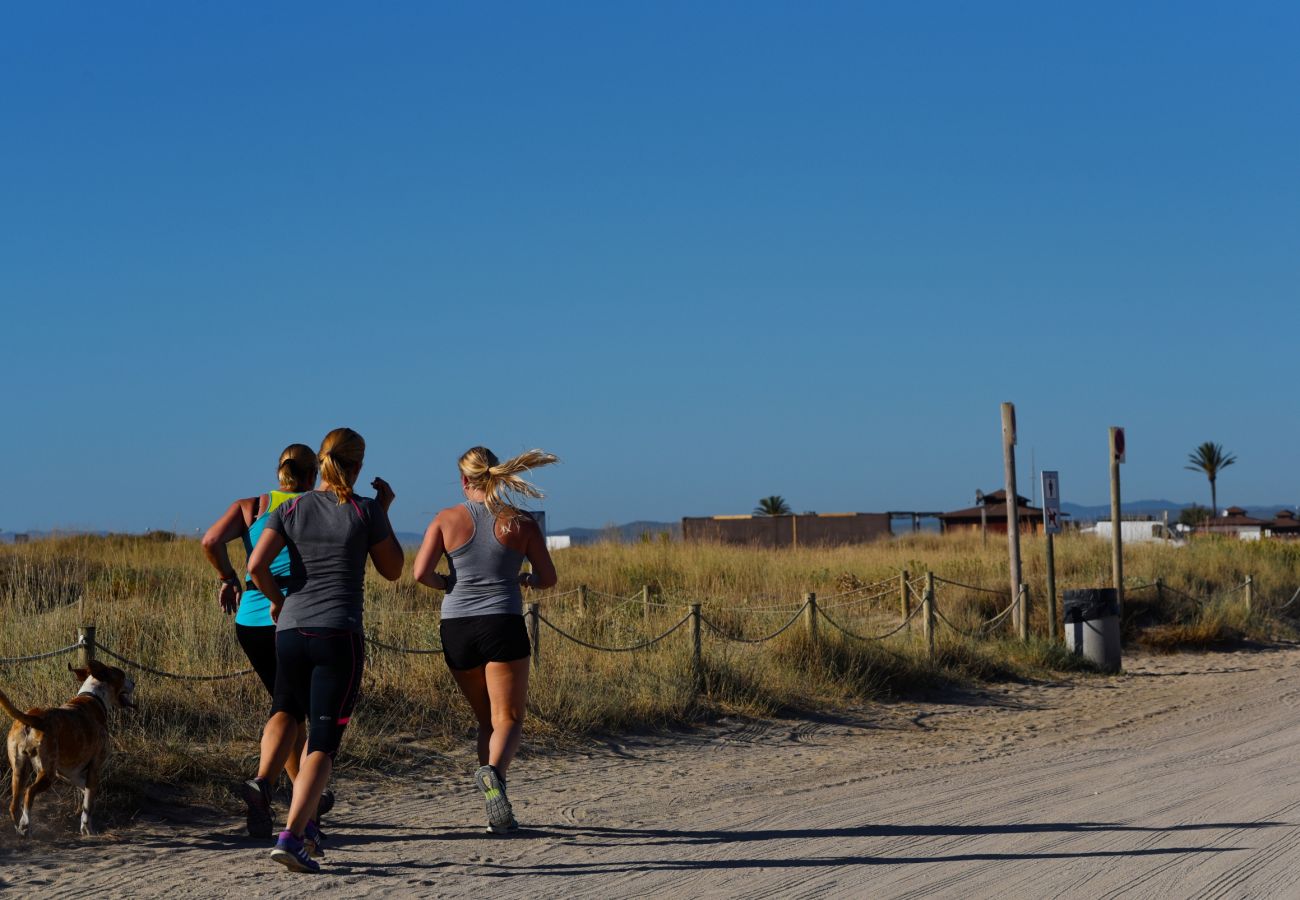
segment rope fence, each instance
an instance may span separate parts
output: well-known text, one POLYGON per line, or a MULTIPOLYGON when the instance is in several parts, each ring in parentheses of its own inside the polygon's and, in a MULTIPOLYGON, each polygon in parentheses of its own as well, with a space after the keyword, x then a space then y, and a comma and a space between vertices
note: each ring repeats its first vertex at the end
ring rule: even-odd
MULTIPOLYGON (((934 657, 936 624, 941 623, 957 634, 972 640, 986 639, 1015 613, 1022 639, 1029 633, 1019 609, 1029 610, 1027 591, 1023 589, 1001 610, 970 628, 957 623, 952 607, 940 608, 937 596, 940 587, 1006 598, 1006 592, 941 577, 931 572, 912 579, 904 571, 898 576, 827 596, 821 603, 813 592, 805 595, 801 606, 715 605, 706 616, 702 603, 688 604, 686 614, 661 632, 626 645, 610 645, 580 637, 541 614, 539 602, 529 603, 524 614, 532 648, 532 666, 540 665, 541 625, 573 644, 601 653, 628 653, 652 648, 689 625, 692 651, 692 673, 698 687, 702 682, 703 633, 728 643, 756 645, 772 642, 803 620, 809 640, 818 642, 820 622, 849 639, 885 646, 884 642, 908 630, 918 618, 929 656, 934 657), (845 614, 879 618, 882 610, 862 605, 897 595, 900 601, 898 623, 877 634, 866 634, 846 623, 845 614), (714 607, 733 617, 776 612, 789 615, 777 629, 758 637, 748 637, 718 620, 714 607)), ((97 641, 93 624, 79 627, 77 642, 44 652, 0 658, 0 665, 15 665, 41 661, 77 651, 83 665, 99 653, 133 669, 159 677, 194 682, 216 682, 236 679, 255 673, 253 668, 210 674, 172 672, 141 662, 97 641)), ((569 591, 543 596, 548 602, 577 595, 577 617, 586 619, 591 598, 617 601, 602 607, 616 612, 623 604, 644 604, 647 623, 651 607, 681 609, 681 605, 652 600, 649 586, 626 596, 597 591, 583 585, 569 591)), ((1244 592, 1247 613, 1258 607, 1253 576, 1241 583, 1211 596, 1199 597, 1164 583, 1162 579, 1127 586, 1127 593, 1154 589, 1162 598, 1166 593, 1202 604, 1226 600, 1244 592)), ((423 656, 443 653, 442 647, 408 647, 365 636, 366 643, 378 650, 402 655, 423 656)), ((1266 604, 1271 614, 1281 613, 1300 601, 1299 588, 1281 605, 1266 604)), ((594 625, 600 631, 610 627, 607 619, 594 625)))

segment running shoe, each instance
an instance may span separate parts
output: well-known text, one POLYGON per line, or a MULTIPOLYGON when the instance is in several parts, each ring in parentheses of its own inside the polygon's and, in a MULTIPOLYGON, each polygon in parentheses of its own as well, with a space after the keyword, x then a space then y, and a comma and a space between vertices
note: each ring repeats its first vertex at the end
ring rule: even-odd
POLYGON ((311 857, 317 859, 325 856, 324 845, 328 838, 326 834, 320 830, 317 822, 309 820, 305 827, 303 841, 311 857))
POLYGON ((294 836, 291 831, 286 831, 280 833, 276 846, 271 852, 271 859, 283 865, 291 871, 307 873, 319 873, 320 865, 312 858, 304 840, 294 836))
POLYGON ((490 833, 503 834, 517 829, 518 824, 514 817, 512 807, 507 797, 505 782, 493 766, 482 766, 475 773, 475 783, 484 794, 488 821, 487 829, 490 833))
POLYGON ((270 838, 272 833, 271 787, 261 778, 253 778, 245 781, 240 785, 240 794, 247 805, 247 830, 249 837, 260 839, 270 838))

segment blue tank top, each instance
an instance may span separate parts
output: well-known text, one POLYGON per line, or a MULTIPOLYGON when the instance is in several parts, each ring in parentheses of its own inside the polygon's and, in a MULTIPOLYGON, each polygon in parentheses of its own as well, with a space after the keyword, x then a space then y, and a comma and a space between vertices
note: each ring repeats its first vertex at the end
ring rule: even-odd
POLYGON ((471 515, 475 530, 468 542, 447 553, 452 585, 442 601, 441 618, 447 619, 483 615, 502 614, 523 615, 522 591, 517 579, 526 555, 501 543, 495 533, 495 519, 483 503, 466 501, 464 505, 471 515))
MULTIPOLYGON (((271 626, 275 624, 270 615, 270 600, 260 590, 247 586, 242 595, 235 619, 236 624, 253 627, 271 626)), ((242 537, 246 552, 250 553, 260 537, 270 511, 300 494, 272 490, 269 494, 269 503, 249 527, 242 537)), ((290 555, 286 545, 277 555, 270 565, 272 575, 278 578, 286 578, 291 572, 290 555)))

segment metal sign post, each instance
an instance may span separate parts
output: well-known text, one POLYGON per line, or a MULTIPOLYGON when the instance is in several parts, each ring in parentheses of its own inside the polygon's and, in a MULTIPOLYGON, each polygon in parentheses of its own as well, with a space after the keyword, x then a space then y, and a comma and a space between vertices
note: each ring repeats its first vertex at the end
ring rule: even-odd
POLYGON ((1057 638, 1057 612, 1054 549, 1054 536, 1061 532, 1059 480, 1058 472, 1043 470, 1042 475, 1042 483, 1044 508, 1044 528, 1046 539, 1046 554, 1048 614, 1048 639, 1054 642, 1057 638))

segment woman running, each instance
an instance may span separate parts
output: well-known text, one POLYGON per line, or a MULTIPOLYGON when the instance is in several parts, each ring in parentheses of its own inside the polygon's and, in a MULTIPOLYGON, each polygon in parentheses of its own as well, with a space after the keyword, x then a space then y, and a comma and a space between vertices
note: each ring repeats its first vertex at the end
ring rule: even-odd
POLYGON ((458 461, 466 502, 441 511, 428 527, 415 561, 414 576, 419 583, 446 592, 442 604, 440 629, 444 656, 452 675, 472 709, 478 723, 476 784, 485 796, 489 833, 506 833, 518 827, 506 791, 506 773, 520 743, 526 700, 531 648, 523 617, 522 587, 545 589, 557 583, 556 572, 538 524, 509 500, 510 494, 541 498, 543 493, 519 476, 526 471, 557 462, 557 456, 534 449, 502 463, 487 447, 470 448, 458 461), (450 571, 445 575, 434 571, 445 553, 450 571), (531 564, 531 573, 520 572, 525 559, 531 564))
MULTIPOLYGON (((317 454, 304 444, 292 444, 280 454, 277 470, 280 489, 235 501, 208 530, 201 541, 206 557, 220 576, 218 601, 225 614, 234 613, 237 640, 269 694, 273 694, 276 673, 275 632, 268 598, 250 582, 241 583, 229 558, 226 544, 240 538, 248 554, 257 542, 270 511, 310 489, 317 476, 317 454)), ((282 733, 263 732, 262 742, 285 743, 292 751, 285 767, 292 782, 297 777, 298 760, 306 735, 304 722, 288 723, 282 733)), ((251 837, 269 837, 271 827, 269 782, 263 796, 265 811, 250 804, 248 828, 251 837)), ((283 586, 290 573, 290 555, 284 549, 270 563, 271 575, 283 586)))
POLYGON ((376 499, 355 496, 353 489, 364 462, 365 441, 352 429, 338 428, 326 435, 319 452, 320 486, 273 510, 248 562, 251 578, 269 599, 276 630, 277 667, 271 718, 283 723, 310 714, 308 733, 285 830, 281 832, 271 858, 296 872, 318 872, 322 838, 316 823, 321 793, 330 776, 336 754, 355 705, 364 667, 363 620, 365 566, 368 556, 381 576, 395 582, 402 572, 404 557, 386 515, 395 495, 383 478, 373 479, 376 499), (295 565, 295 589, 286 600, 271 572, 272 561, 286 546, 295 565))

